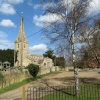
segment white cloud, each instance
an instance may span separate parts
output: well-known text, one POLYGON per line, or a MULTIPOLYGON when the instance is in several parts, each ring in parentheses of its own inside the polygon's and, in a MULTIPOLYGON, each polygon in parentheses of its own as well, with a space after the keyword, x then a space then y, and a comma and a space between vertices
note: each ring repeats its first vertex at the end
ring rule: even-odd
POLYGON ((1 31, 0 32, 0 40, 2 38, 3 39, 7 37, 7 34, 1 31))
MULTIPOLYGON (((33 18, 33 22, 34 22, 36 26, 43 27, 44 22, 45 23, 49 23, 48 24, 52 22, 54 22, 60 20, 61 22, 61 16, 56 14, 47 14, 45 15, 39 15, 41 16, 35 15, 33 18)), ((100 4, 100 0, 90 0, 90 3, 88 7, 86 15, 91 16, 93 16, 99 13, 100 13, 100 9, 99 4, 100 4)), ((43 4, 44 9, 50 5, 52 6, 56 4, 52 3, 48 4, 50 3, 48 3, 44 3, 46 4, 43 4)), ((72 4, 71 0, 68 0, 69 9, 71 9, 71 4, 72 4)), ((62 0, 61 3, 65 5, 67 4, 67 0, 62 0)), ((35 4, 34 9, 37 9, 41 7, 41 5, 36 5, 35 4)), ((76 0, 76 2, 79 2, 79 0, 76 0)))
POLYGON ((11 27, 15 27, 15 25, 11 20, 7 19, 3 19, 0 23, 0 26, 11 27))
POLYGON ((19 4, 24 2, 24 0, 6 0, 9 2, 7 3, 14 4, 19 4))
POLYGON ((49 7, 53 7, 57 4, 55 4, 52 2, 50 3, 37 4, 32 7, 35 9, 39 9, 40 8, 45 9, 49 7))
POLYGON ((4 14, 11 14, 12 15, 16 13, 16 12, 12 5, 7 3, 1 3, 0 6, 0 12, 4 14))
POLYGON ((8 49, 10 45, 11 46, 13 43, 12 41, 11 43, 11 41, 7 39, 7 34, 1 31, 0 32, 0 49, 8 49))
POLYGON ((43 23, 50 23, 58 21, 58 22, 61 21, 61 17, 59 15, 55 14, 48 14, 39 16, 36 15, 33 17, 33 21, 36 25, 41 27, 42 25, 43 27, 43 23))
POLYGON ((47 46, 44 44, 39 44, 37 45, 36 45, 29 47, 30 50, 37 51, 46 51, 47 50, 47 46))
MULTIPOLYGON (((87 0, 90 2, 88 7, 86 15, 91 16, 93 16, 99 13, 100 13, 100 0, 87 0)), ((67 8, 67 3, 68 1, 68 5, 69 9, 71 9, 72 1, 70 0, 62 0, 62 4, 66 6, 67 8)), ((77 4, 80 0, 76 0, 77 4)), ((86 0, 84 0, 84 1, 85 1, 86 0)))
POLYGON ((44 15, 39 17, 36 15, 35 14, 34 19, 35 21, 46 22, 54 22, 60 19, 60 17, 55 14, 46 14, 48 15, 44 15))
POLYGON ((33 6, 34 10, 35 9, 41 8, 41 5, 38 4, 34 5, 30 4, 28 5, 33 6))
MULTIPOLYGON (((100 0, 87 0, 90 2, 87 10, 87 14, 85 15, 92 16, 98 14, 100 11, 100 0)), ((67 4, 68 2, 68 6, 70 10, 72 6, 70 5, 72 5, 72 1, 70 0, 62 0, 61 2, 63 6, 64 4, 67 8, 67 4)), ((76 0, 77 4, 80 0, 76 0)), ((84 0, 84 1, 85 1, 86 0, 84 0)))
POLYGON ((96 15, 96 14, 100 13, 100 0, 91 0, 90 4, 88 8, 88 15, 96 15))

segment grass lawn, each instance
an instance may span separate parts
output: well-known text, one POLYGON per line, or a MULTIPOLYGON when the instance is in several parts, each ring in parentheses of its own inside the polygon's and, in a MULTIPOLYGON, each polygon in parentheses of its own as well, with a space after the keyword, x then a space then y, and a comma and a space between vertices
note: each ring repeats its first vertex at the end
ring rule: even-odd
POLYGON ((82 84, 84 85, 80 85, 80 94, 77 98, 75 95, 75 88, 73 86, 69 87, 63 87, 59 89, 60 88, 57 89, 57 86, 56 88, 55 86, 56 91, 49 90, 51 91, 47 92, 47 90, 45 94, 44 92, 45 96, 40 97, 40 99, 38 100, 100 100, 100 84, 82 84), (52 91, 51 93, 49 92, 52 91))
POLYGON ((25 79, 20 82, 15 82, 17 83, 12 84, 7 87, 0 89, 0 94, 6 92, 20 87, 26 84, 36 80, 40 78, 42 78, 49 75, 53 74, 57 74, 61 72, 52 72, 50 73, 45 74, 35 77, 36 78, 31 78, 25 79))

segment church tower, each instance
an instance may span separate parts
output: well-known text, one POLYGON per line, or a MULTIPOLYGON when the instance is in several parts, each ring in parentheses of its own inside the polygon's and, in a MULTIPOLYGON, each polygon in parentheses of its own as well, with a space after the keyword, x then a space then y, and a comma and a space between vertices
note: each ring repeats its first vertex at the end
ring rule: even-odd
POLYGON ((28 64, 27 56, 28 54, 28 44, 24 30, 24 17, 21 18, 21 19, 19 31, 17 38, 14 44, 14 66, 27 66, 28 64))

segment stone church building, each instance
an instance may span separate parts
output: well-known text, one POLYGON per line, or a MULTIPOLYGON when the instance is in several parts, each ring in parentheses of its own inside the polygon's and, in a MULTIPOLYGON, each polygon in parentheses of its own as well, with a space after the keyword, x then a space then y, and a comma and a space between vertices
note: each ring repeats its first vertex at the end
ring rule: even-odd
POLYGON ((31 55, 28 51, 28 42, 25 34, 24 27, 24 18, 22 17, 21 19, 19 31, 18 35, 14 44, 14 66, 17 66, 15 67, 20 66, 24 66, 25 67, 32 63, 35 64, 39 65, 41 67, 47 67, 51 68, 52 66, 52 59, 43 57, 42 55, 32 54, 31 55))

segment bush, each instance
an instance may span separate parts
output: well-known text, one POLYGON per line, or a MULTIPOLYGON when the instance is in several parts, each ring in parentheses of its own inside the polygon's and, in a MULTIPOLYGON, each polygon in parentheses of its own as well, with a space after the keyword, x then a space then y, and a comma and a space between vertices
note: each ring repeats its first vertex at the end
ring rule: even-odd
POLYGON ((39 71, 39 66, 34 64, 30 64, 29 66, 28 64, 28 70, 30 74, 34 77, 36 77, 39 71))

